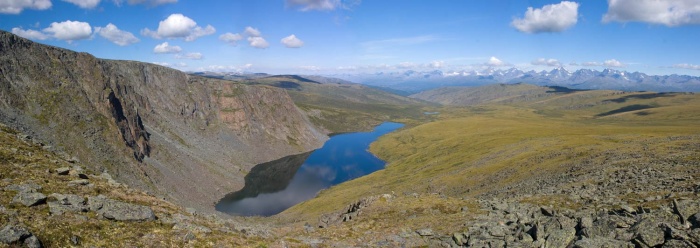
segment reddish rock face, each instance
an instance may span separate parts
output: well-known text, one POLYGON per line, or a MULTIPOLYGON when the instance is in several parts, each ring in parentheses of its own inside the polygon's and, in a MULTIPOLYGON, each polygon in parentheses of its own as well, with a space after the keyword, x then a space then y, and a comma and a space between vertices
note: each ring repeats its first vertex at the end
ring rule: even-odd
POLYGON ((131 61, 102 60, 91 55, 39 44, 0 30, 0 122, 30 135, 70 157, 74 156, 92 170, 107 172, 115 176, 117 180, 158 195, 167 195, 184 205, 213 209, 213 202, 227 194, 243 187, 245 173, 257 164, 293 154, 303 153, 321 146, 327 137, 313 126, 293 102, 285 90, 273 87, 244 85, 235 82, 188 75, 180 71, 157 65, 131 61))

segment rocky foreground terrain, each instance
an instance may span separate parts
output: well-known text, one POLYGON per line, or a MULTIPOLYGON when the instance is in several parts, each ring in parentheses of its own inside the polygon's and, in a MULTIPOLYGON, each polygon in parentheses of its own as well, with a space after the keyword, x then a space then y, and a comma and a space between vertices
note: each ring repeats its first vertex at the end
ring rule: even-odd
MULTIPOLYGON (((321 216, 319 226, 348 230, 363 231, 359 239, 368 243, 334 241, 331 234, 339 231, 323 231, 323 236, 330 235, 324 240, 336 246, 376 246, 399 247, 427 246, 435 247, 700 247, 700 182, 696 179, 700 174, 700 163, 692 158, 698 155, 700 136, 673 137, 682 141, 668 154, 622 154, 612 151, 602 158, 603 164, 582 163, 560 175, 543 174, 524 181, 514 187, 494 188, 474 197, 456 198, 439 194, 429 194, 405 193, 401 195, 388 194, 364 199, 348 206, 346 210, 321 216), (379 231, 393 230, 381 235, 376 235, 379 231), (421 220, 413 223, 411 219, 421 220)), ((649 140, 650 144, 665 144, 659 140, 649 140)))
POLYGON ((476 197, 455 198, 440 194, 391 192, 361 199, 342 209, 310 219, 296 219, 292 217, 246 218, 199 214, 196 210, 184 208, 114 181, 109 174, 94 172, 83 167, 80 162, 64 154, 51 152, 31 137, 0 125, 0 159, 0 242, 6 245, 26 247, 246 247, 413 247, 418 246, 441 247, 698 247, 700 243, 700 183, 694 179, 700 176, 700 163, 685 158, 697 155, 699 136, 677 137, 683 141, 671 156, 658 156, 635 166, 625 166, 634 157, 621 157, 611 154, 607 169, 536 178, 518 188, 494 190, 476 197))

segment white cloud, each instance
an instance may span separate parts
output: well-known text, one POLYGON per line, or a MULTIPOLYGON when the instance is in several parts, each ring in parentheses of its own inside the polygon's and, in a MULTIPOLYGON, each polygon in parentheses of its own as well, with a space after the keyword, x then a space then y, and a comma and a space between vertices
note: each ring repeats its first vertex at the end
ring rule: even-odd
POLYGON ((202 28, 198 26, 194 28, 189 36, 185 37, 185 41, 192 41, 200 37, 210 35, 215 33, 216 31, 214 27, 210 25, 208 25, 204 28, 202 28))
POLYGON ((159 22, 158 30, 154 31, 146 28, 141 31, 142 35, 151 37, 156 39, 171 38, 183 38, 187 41, 193 41, 200 37, 212 34, 216 32, 215 28, 208 24, 205 28, 198 26, 196 22, 190 18, 178 13, 176 14, 172 14, 164 20, 159 22))
POLYGON ((226 33, 219 36, 219 40, 223 41, 230 44, 231 45, 236 46, 238 41, 242 40, 243 38, 243 36, 237 33, 235 34, 228 32, 230 33, 226 33))
POLYGON ((151 63, 163 66, 170 67, 171 65, 169 63, 165 62, 153 62, 151 63))
POLYGON ((22 12, 26 8, 38 10, 45 10, 53 6, 50 0, 4 0, 0 2, 0 13, 5 14, 18 14, 22 12))
POLYGON ((608 59, 610 60, 606 60, 603 62, 587 62, 581 63, 582 66, 589 67, 626 67, 626 64, 623 63, 615 59, 608 59))
POLYGON ((261 32, 258 30, 252 27, 248 26, 247 28, 246 26, 244 33, 249 36, 252 37, 259 37, 261 36, 261 32))
POLYGON ((69 43, 76 40, 89 39, 92 33, 92 29, 89 23, 85 22, 66 20, 68 21, 60 22, 61 23, 54 22, 47 28, 43 29, 43 32, 51 34, 54 38, 68 41, 69 43))
POLYGON ((342 6, 340 0, 285 0, 288 5, 299 7, 299 9, 303 11, 316 10, 333 10, 337 8, 342 6))
POLYGON ((611 60, 605 60, 603 64, 607 67, 625 67, 626 65, 619 61, 614 59, 609 59, 611 60))
POLYGON ((321 69, 320 67, 316 66, 299 66, 300 69, 312 71, 320 71, 321 69))
POLYGON ((433 61, 427 65, 429 66, 427 67, 434 68, 441 68, 445 66, 447 64, 443 61, 433 61))
POLYGON ((353 71, 358 69, 358 67, 356 66, 339 66, 335 69, 340 70, 348 70, 353 71))
POLYGON ((531 62, 532 65, 538 65, 553 66, 557 67, 561 66, 561 64, 558 60, 554 59, 550 59, 540 58, 531 62))
POLYGON ((415 63, 409 62, 403 62, 399 63, 396 67, 402 69, 406 69, 418 67, 417 66, 415 63))
POLYGON ((99 4, 101 0, 63 0, 64 2, 68 2, 76 5, 84 9, 91 9, 95 7, 99 4))
POLYGON ((168 42, 164 42, 164 43, 157 45, 152 52, 160 54, 167 53, 178 53, 182 51, 181 47, 177 46, 170 46, 168 42))
POLYGON ((602 66, 603 64, 599 62, 585 62, 581 64, 584 66, 602 66))
POLYGON ((690 64, 685 63, 681 64, 676 64, 671 67, 685 69, 700 70, 700 65, 690 64))
MULTIPOLYGON (((164 4, 173 3, 177 3, 178 0, 127 0, 127 3, 131 5, 140 4, 146 4, 151 6, 155 6, 164 4)), ((119 6, 124 1, 122 0, 113 0, 114 3, 119 6)))
POLYGON ((28 39, 37 40, 45 40, 49 38, 50 37, 46 34, 36 30, 29 29, 25 30, 21 28, 15 27, 10 31, 14 34, 28 39))
POLYGON ((140 41, 139 39, 135 37, 132 33, 125 31, 119 30, 117 26, 110 23, 104 27, 96 27, 94 32, 98 34, 102 37, 120 46, 124 46, 136 43, 140 41))
POLYGON ((509 65, 508 64, 495 57, 490 57, 490 59, 485 64, 485 65, 490 66, 496 67, 503 66, 509 65))
POLYGON ((186 59, 199 60, 203 58, 203 55, 200 53, 197 52, 193 53, 188 53, 183 55, 179 54, 175 55, 175 58, 180 59, 186 59))
POLYGON ((296 37, 293 33, 292 35, 286 37, 282 39, 281 40, 282 45, 283 44, 288 48, 299 48, 303 46, 304 44, 304 42, 296 37))
POLYGON ((201 67, 197 68, 197 71, 204 71, 225 72, 242 72, 249 69, 253 67, 253 65, 251 64, 246 64, 242 66, 224 65, 210 65, 206 67, 201 67))
POLYGON ((546 5, 539 9, 535 9, 529 6, 525 14, 525 17, 521 19, 517 18, 512 21, 511 25, 521 32, 530 33, 557 32, 561 32, 571 27, 577 23, 578 17, 578 10, 579 4, 575 2, 565 1, 560 2, 562 3, 546 5))
POLYGON ((248 37, 247 39, 249 42, 250 46, 254 46, 252 47, 263 49, 269 47, 269 45, 267 41, 261 37, 248 37))
POLYGON ((608 0, 608 12, 603 16, 602 21, 606 23, 614 21, 623 22, 637 21, 665 25, 669 27, 692 24, 700 24, 700 1, 696 0, 608 0))

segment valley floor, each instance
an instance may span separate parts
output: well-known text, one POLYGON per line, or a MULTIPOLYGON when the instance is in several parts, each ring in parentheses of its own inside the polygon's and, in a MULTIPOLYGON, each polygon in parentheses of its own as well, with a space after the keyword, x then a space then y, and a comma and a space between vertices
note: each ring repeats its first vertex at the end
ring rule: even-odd
POLYGON ((323 191, 317 197, 270 218, 213 216, 202 215, 110 181, 108 175, 97 175, 81 170, 78 162, 48 152, 12 130, 3 127, 0 155, 1 180, 0 209, 0 240, 18 237, 13 242, 28 242, 33 236, 48 247, 80 246, 199 247, 461 247, 700 247, 700 136, 700 97, 680 94, 669 97, 639 97, 639 93, 598 92, 594 93, 574 93, 512 104, 486 104, 467 107, 434 107, 440 114, 433 120, 386 135, 372 145, 371 151, 387 162, 387 168, 323 191), (20 229, 32 234, 11 236, 20 229), (635 105, 653 106, 645 109, 627 108, 635 105), (560 104, 576 97, 576 104, 560 104))

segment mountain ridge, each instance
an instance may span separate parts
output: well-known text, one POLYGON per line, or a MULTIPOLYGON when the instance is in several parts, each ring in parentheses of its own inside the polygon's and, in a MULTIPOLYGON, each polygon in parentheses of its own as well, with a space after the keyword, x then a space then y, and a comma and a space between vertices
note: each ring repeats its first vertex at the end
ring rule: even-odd
POLYGON ((349 74, 335 74, 330 76, 376 86, 385 87, 417 93, 421 91, 447 86, 476 86, 497 83, 528 83, 543 86, 560 86, 577 89, 600 89, 609 90, 675 92, 687 91, 696 92, 700 91, 700 77, 674 74, 668 75, 650 75, 639 72, 630 72, 608 68, 601 71, 589 69, 580 69, 573 72, 569 71, 562 66, 548 71, 524 71, 516 68, 502 69, 489 68, 481 71, 475 70, 448 71, 444 72, 439 70, 425 71, 419 71, 409 70, 405 71, 349 74))
POLYGON ((212 211, 214 202, 225 195, 243 187, 243 176, 256 164, 307 151, 320 147, 327 136, 315 127, 284 90, 272 87, 244 85, 229 81, 194 76, 162 66, 140 62, 97 59, 91 55, 36 43, 4 31, 0 35, 0 121, 37 139, 53 150, 63 152, 66 157, 81 161, 93 170, 112 174, 116 179, 129 185, 171 199, 182 205, 212 211))

